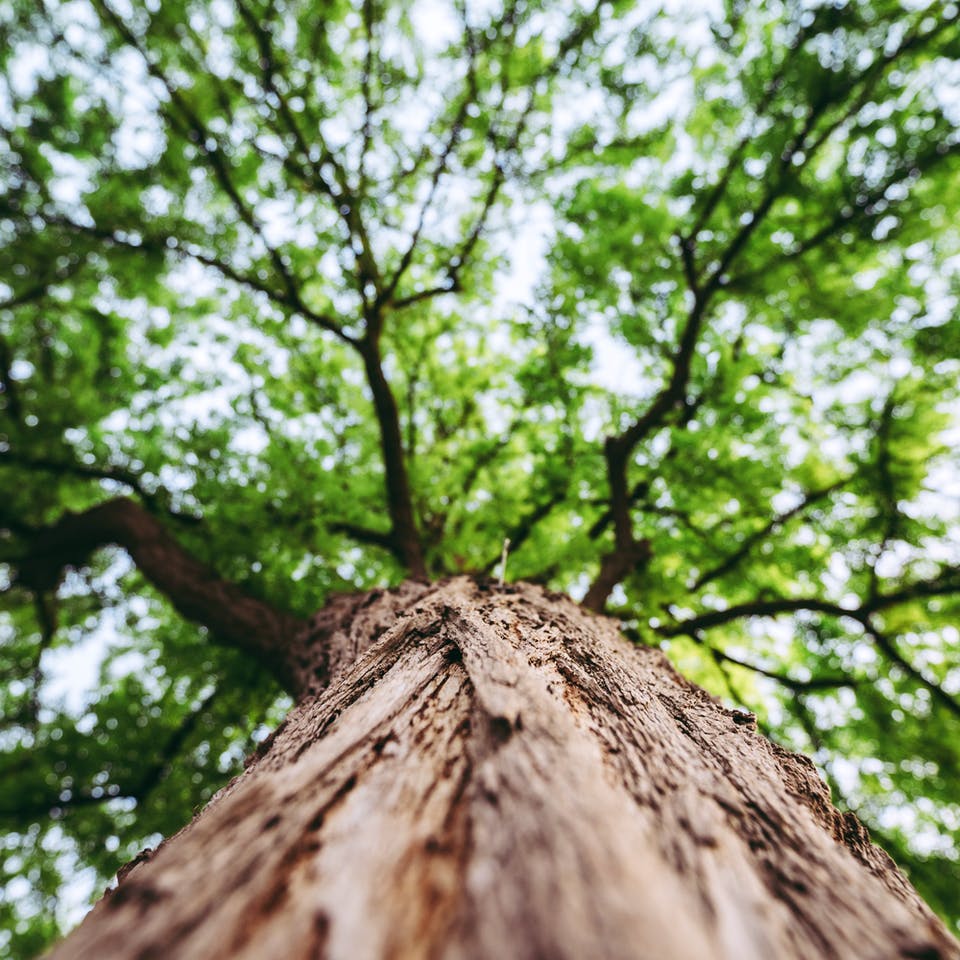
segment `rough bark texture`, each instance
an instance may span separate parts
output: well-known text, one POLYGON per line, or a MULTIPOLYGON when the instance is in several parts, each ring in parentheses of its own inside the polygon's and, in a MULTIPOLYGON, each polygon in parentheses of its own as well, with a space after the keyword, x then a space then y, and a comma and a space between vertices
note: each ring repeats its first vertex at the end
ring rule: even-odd
POLYGON ((772 745, 755 731, 750 715, 731 712, 677 675, 658 651, 628 646, 611 622, 531 586, 487 587, 462 579, 341 604, 342 619, 319 622, 315 636, 332 640, 337 651, 327 659, 328 689, 306 696, 246 772, 219 794, 199 817, 149 859, 126 872, 118 887, 54 953, 55 958, 354 958, 395 957, 556 958, 919 958, 960 957, 960 948, 854 817, 836 812, 810 761, 772 745))

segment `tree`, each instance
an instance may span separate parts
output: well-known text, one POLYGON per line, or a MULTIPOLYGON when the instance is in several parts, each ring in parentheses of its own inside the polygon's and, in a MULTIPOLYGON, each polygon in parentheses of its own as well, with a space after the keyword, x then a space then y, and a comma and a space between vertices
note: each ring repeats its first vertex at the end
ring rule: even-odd
POLYGON ((4 591, 1 902, 9 956, 35 952, 55 937, 66 913, 55 898, 82 864, 102 883, 219 789, 259 741, 253 765, 150 863, 133 867, 73 941, 101 956, 104 940, 157 950, 156 925, 194 949, 264 950, 282 912, 342 953, 345 930, 376 954, 471 936, 469 950, 489 956, 511 929, 518 953, 557 955, 601 934, 613 955, 649 930, 655 954, 956 956, 957 946, 804 762, 754 733, 806 751, 924 896, 954 926, 960 813, 959 503, 949 485, 956 470, 959 58, 955 3, 18 2, 1 14, 0 467, 4 591), (221 914, 202 928, 173 892, 223 897, 221 914), (92 658, 99 679, 81 705, 62 677, 92 658), (349 871, 321 917, 313 893, 349 871), (732 713, 675 674, 664 657, 737 710, 732 713), (637 650, 630 654, 597 614, 615 616, 637 650), (482 876, 497 862, 511 880, 501 894, 482 876), (382 894, 377 920, 350 911, 382 894))

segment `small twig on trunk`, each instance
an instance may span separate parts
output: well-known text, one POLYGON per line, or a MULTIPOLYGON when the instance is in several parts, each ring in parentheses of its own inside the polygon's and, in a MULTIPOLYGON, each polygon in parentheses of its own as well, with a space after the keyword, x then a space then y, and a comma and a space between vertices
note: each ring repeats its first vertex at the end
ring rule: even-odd
POLYGON ((508 553, 511 542, 510 538, 505 538, 503 542, 500 565, 499 585, 503 587, 505 578, 508 553))

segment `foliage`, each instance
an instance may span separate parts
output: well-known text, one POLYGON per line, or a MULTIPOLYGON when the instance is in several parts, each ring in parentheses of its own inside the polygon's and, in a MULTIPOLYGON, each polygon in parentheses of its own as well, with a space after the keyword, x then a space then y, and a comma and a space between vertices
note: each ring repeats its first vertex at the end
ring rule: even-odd
POLYGON ((173 832, 232 772, 290 702, 241 652, 210 643, 111 548, 49 589, 29 589, 16 575, 39 530, 122 492, 159 518, 185 548, 252 595, 304 617, 331 595, 424 574, 491 573, 510 538, 509 577, 544 580, 620 617, 636 642, 663 644, 688 676, 757 713, 770 735, 815 757, 841 805, 856 810, 945 918, 960 919, 960 809, 955 798, 960 746, 960 498, 957 494, 960 246, 960 34, 956 4, 935 0, 797 0, 640 4, 578 0, 320 0, 51 0, 7 5, 0 14, 0 442, 5 610, 0 621, 0 816, 4 823, 0 955, 32 955, 78 913, 67 883, 94 891, 150 838, 173 832))

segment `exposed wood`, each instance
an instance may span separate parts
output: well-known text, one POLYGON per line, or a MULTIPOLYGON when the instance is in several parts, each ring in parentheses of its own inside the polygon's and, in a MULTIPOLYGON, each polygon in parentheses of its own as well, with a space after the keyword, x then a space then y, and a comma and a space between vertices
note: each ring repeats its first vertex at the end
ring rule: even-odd
POLYGON ((630 647, 610 621, 530 585, 495 587, 463 579, 339 601, 317 632, 340 639, 329 664, 326 692, 307 694, 263 752, 194 822, 127 873, 53 958, 417 958, 730 958, 960 958, 960 948, 854 817, 837 812, 812 764, 773 745, 757 733, 750 714, 731 712, 675 673, 658 650, 630 647))

